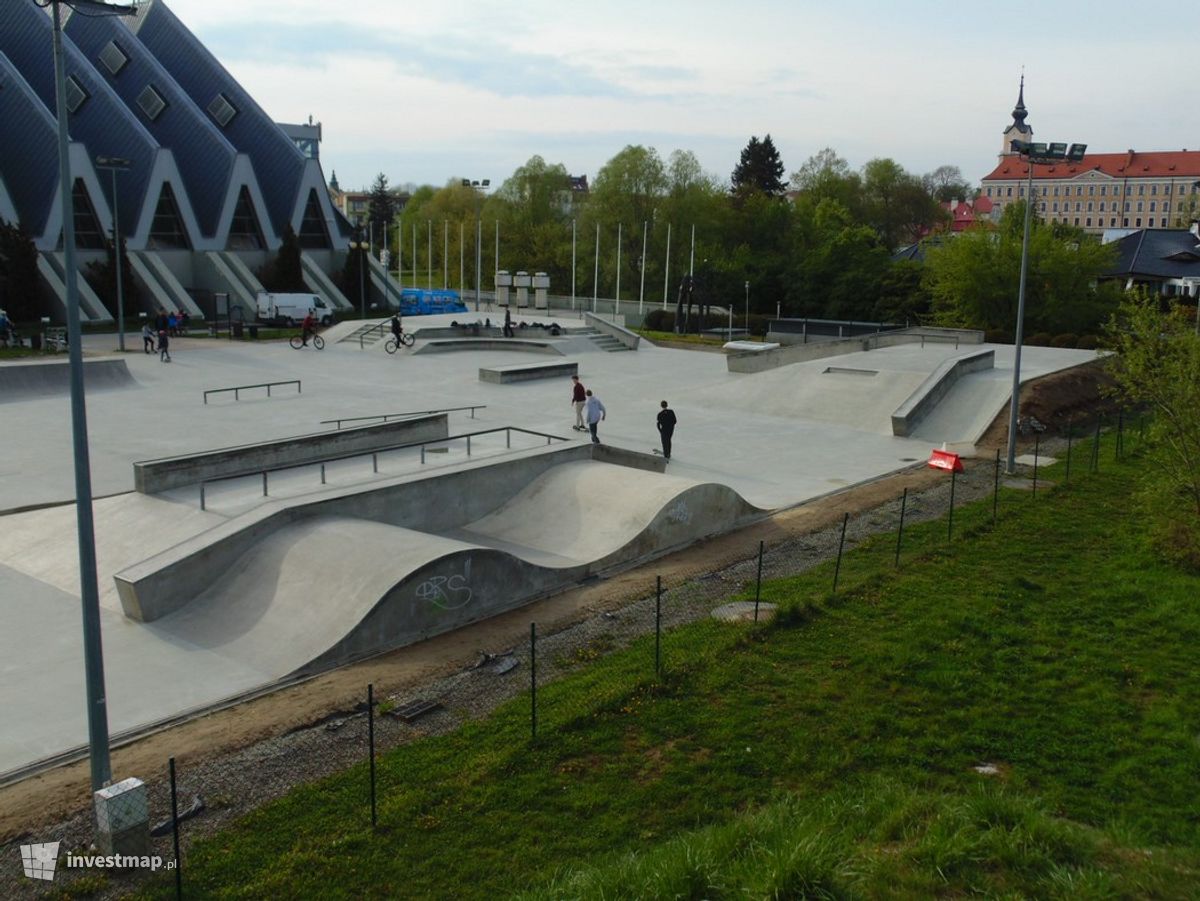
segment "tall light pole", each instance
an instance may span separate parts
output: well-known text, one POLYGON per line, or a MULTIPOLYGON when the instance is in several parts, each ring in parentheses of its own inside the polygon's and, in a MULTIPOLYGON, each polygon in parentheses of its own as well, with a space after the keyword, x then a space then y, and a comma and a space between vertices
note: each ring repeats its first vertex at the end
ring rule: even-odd
POLYGON ((113 6, 93 0, 52 0, 52 42, 56 96, 57 136, 70 378, 70 392, 84 655, 86 704, 89 737, 91 786, 95 792, 111 781, 111 769, 100 621, 92 496, 83 375, 73 207, 73 183, 70 171, 65 71, 62 43, 62 4, 94 14, 129 15, 137 13, 133 6, 113 6))
POLYGON ((349 242, 349 247, 350 251, 359 253, 358 267, 360 271, 360 318, 366 319, 365 293, 365 268, 366 262, 365 257, 370 251, 370 246, 368 241, 362 241, 361 229, 359 235, 359 240, 349 242))
POLYGON ((1016 442, 1019 408, 1020 372, 1028 263, 1028 251, 1031 227, 1033 201, 1033 168, 1035 163, 1048 163, 1065 160, 1081 162, 1085 154, 1087 145, 1074 143, 1069 146, 1065 143, 1035 143, 1013 140, 1010 148, 1028 161, 1028 177, 1025 195, 1024 226, 1020 274, 1017 317, 1014 338, 1014 365, 1007 448, 1006 473, 1012 475, 1015 471, 1016 442))
POLYGON ((463 178, 462 186, 471 188, 475 194, 475 233, 476 243, 475 266, 475 311, 479 313, 480 307, 481 264, 481 224, 480 220, 483 190, 490 186, 490 179, 474 180, 463 178))
POLYGON ((124 305, 121 260, 121 244, 119 226, 117 191, 117 172, 126 171, 131 167, 131 160, 117 157, 96 157, 95 164, 97 169, 110 171, 112 176, 112 200, 114 261, 116 273, 117 316, 118 322, 118 350, 125 353, 124 318, 124 305))
POLYGON ((750 282, 747 280, 744 285, 745 289, 745 325, 747 336, 748 337, 750 333, 749 326, 749 294, 750 282))

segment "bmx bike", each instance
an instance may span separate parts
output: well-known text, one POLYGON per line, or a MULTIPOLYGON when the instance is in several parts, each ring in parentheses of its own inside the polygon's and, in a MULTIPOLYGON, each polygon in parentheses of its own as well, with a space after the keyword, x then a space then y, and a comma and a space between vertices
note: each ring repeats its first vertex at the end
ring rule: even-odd
MULTIPOLYGON (((321 351, 324 346, 324 340, 320 335, 314 334, 310 336, 310 340, 314 348, 321 351)), ((295 335, 291 337, 289 342, 292 348, 296 349, 300 349, 304 346, 303 337, 300 335, 295 335)))
POLYGON ((406 347, 412 347, 415 341, 414 336, 402 331, 399 337, 393 336, 388 339, 385 344, 385 350, 390 354, 394 354, 399 348, 401 344, 406 347))

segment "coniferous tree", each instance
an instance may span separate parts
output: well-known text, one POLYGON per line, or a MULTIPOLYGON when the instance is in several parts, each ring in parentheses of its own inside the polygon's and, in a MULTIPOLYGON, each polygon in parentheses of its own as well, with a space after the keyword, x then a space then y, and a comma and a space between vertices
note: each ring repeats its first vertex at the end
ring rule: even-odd
POLYGON ((739 162, 733 171, 731 179, 734 194, 746 190, 758 191, 773 196, 783 195, 786 185, 782 180, 785 168, 769 134, 760 141, 756 136, 752 136, 741 154, 739 162))
POLYGON ((14 321, 35 320, 46 312, 40 285, 37 265, 38 253, 31 237, 20 225, 13 225, 0 220, 0 307, 6 310, 10 319, 14 321))
POLYGON ((391 227, 396 211, 396 202, 388 186, 388 181, 384 173, 379 173, 376 178, 370 190, 368 213, 368 218, 375 235, 386 241, 387 230, 391 227))

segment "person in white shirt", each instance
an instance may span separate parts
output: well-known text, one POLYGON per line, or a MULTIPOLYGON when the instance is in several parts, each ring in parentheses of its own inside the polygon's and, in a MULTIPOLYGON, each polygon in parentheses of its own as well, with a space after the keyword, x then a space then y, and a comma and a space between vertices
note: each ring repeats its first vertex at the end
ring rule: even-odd
POLYGON ((598 423, 606 419, 606 409, 598 397, 594 396, 590 388, 586 393, 586 418, 593 443, 600 443, 597 432, 598 423))

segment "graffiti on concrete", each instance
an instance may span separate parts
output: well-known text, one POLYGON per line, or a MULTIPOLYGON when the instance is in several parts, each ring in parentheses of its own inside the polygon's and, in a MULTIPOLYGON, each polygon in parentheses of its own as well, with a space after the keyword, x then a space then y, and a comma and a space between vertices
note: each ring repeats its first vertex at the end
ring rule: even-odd
POLYGON ((686 502, 680 499, 667 513, 667 517, 670 522, 680 524, 685 524, 690 522, 691 518, 691 512, 686 502))
POLYGON ((458 573, 447 576, 433 576, 416 587, 416 598, 430 603, 444 610, 452 610, 461 608, 469 604, 473 596, 472 590, 465 574, 458 573))

